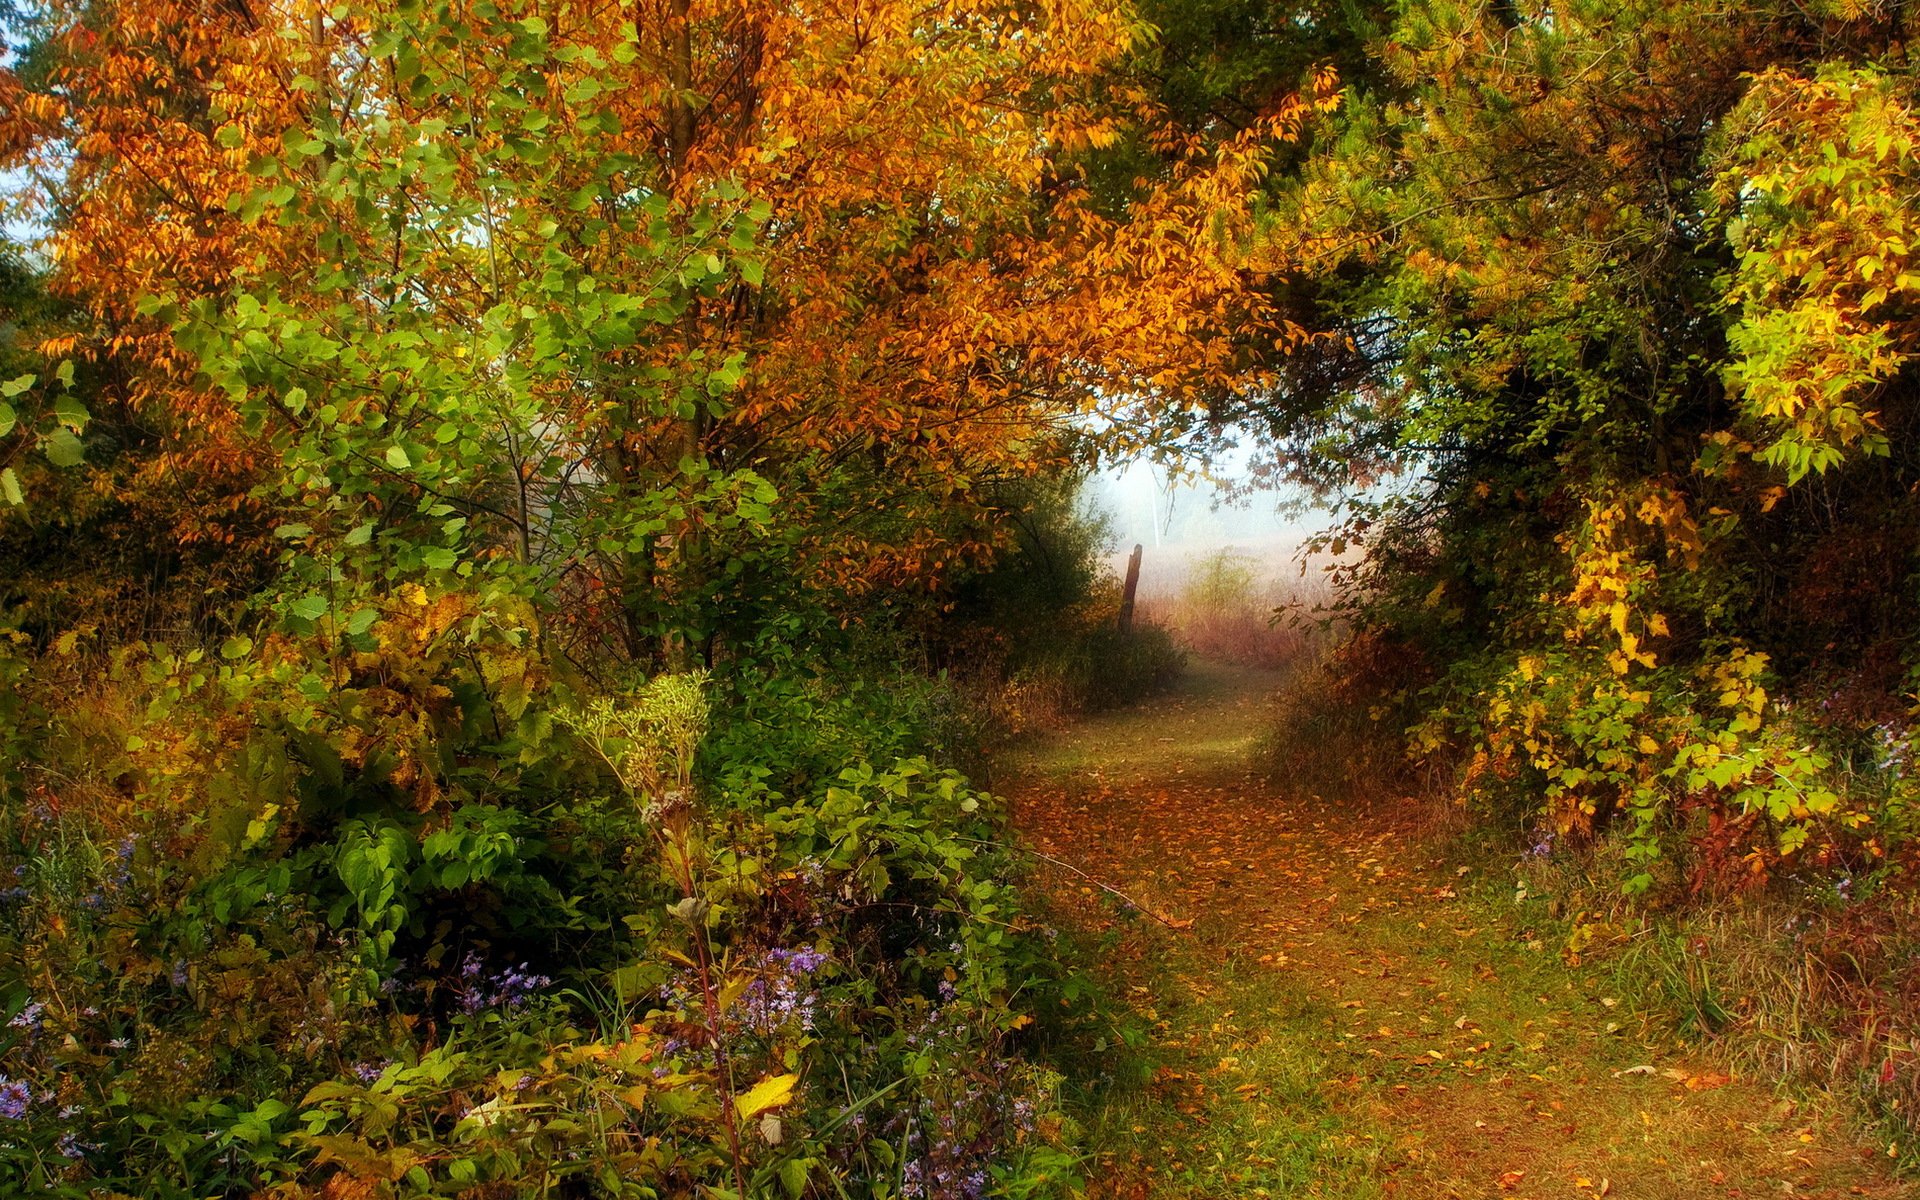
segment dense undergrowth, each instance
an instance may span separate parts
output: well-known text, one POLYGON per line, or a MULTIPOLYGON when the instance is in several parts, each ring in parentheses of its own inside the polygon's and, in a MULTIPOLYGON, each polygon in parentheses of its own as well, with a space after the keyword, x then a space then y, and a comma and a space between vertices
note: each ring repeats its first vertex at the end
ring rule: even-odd
POLYGON ((1051 929, 1024 911, 1001 804, 956 769, 1027 727, 1040 688, 1057 715, 1123 702, 1163 683, 1180 663, 1161 631, 1116 635, 1100 525, 1080 512, 1070 483, 1024 495, 1030 536, 916 633, 886 614, 769 633, 712 667, 654 671, 540 655, 537 611, 411 585, 337 656, 297 626, 205 646, 149 639, 102 645, 9 632, 0 904, 0 1179, 8 1192, 84 1195, 833 1195, 928 1197, 1066 1194, 1077 1185, 1075 1138, 1048 1051, 1090 1017, 1051 929))
POLYGON ((5 897, 4 1173, 9 1190, 180 1196, 253 1192, 429 1195, 503 1186, 516 1194, 762 1193, 779 1184, 796 1196, 835 1178, 864 1195, 978 1194, 1011 1180, 1042 1191, 1067 1185, 1072 1163, 1049 1072, 1030 1059, 1035 1019, 1057 1020, 1057 979, 1046 937, 1014 900, 996 802, 922 755, 937 748, 939 689, 910 675, 859 681, 794 662, 735 670, 729 682, 675 674, 580 705, 556 684, 511 702, 474 693, 453 704, 444 755, 461 765, 431 807, 380 764, 354 764, 262 697, 244 667, 152 647, 43 667, 14 731, 40 749, 14 761, 8 791, 5 897))

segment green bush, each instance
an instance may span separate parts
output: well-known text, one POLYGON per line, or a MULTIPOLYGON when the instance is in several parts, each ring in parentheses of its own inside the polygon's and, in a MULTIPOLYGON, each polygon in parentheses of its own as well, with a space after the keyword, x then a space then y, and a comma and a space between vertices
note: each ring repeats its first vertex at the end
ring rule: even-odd
POLYGON ((933 661, 950 670, 971 700, 973 735, 987 740, 1051 725, 1073 715, 1125 705, 1168 687, 1182 672, 1185 657, 1166 630, 1143 620, 1124 636, 1117 627, 1122 591, 1106 560, 1113 538, 1105 517, 1083 503, 1084 476, 1024 481, 1001 496, 1014 541, 990 564, 957 587, 951 605, 928 635, 933 661))
MULTIPOLYGON (((668 677, 582 705, 550 692, 528 701, 540 733, 488 758, 485 740, 460 752, 466 799, 420 807, 386 770, 339 760, 292 733, 259 728, 274 708, 254 689, 250 733, 212 685, 167 708, 170 722, 224 728, 238 740, 207 770, 220 796, 203 820, 181 822, 156 802, 104 807, 40 781, 5 797, 0 922, 0 1192, 178 1197, 249 1193, 450 1196, 482 1187, 587 1195, 769 1194, 854 1196, 1051 1194, 1072 1185, 1054 1075, 1026 1056, 1058 985, 1046 932, 1019 910, 998 802, 911 750, 934 739, 934 690, 893 697, 876 685, 795 684, 790 664, 719 687, 698 676, 668 677)), ((135 707, 174 677, 133 673, 94 701, 101 710, 135 707)), ((52 781, 52 750, 99 745, 48 737, 22 777, 52 781)), ((168 790, 133 764, 114 776, 149 797, 168 790)))

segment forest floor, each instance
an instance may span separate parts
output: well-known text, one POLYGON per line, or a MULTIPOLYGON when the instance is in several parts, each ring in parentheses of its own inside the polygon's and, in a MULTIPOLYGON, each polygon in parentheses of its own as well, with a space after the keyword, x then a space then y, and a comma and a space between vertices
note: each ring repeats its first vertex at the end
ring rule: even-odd
POLYGON ((1260 777, 1249 765, 1278 675, 1196 662, 1178 691, 1131 710, 1096 717, 1009 755, 1001 765, 1016 821, 1035 848, 1122 892, 1169 925, 1135 912, 1073 869, 1042 867, 1043 904, 1095 954, 1108 992, 1131 1009, 1138 1046, 1085 1105, 1093 1197, 1209 1196, 1620 1198, 1915 1196, 1920 1188, 1892 1179, 1885 1154, 1815 1098, 1780 1095, 1766 1080, 1737 1078, 1676 1035, 1671 1020, 1612 994, 1605 965, 1576 966, 1527 926, 1507 880, 1439 833, 1410 823, 1405 805, 1343 810, 1260 777))

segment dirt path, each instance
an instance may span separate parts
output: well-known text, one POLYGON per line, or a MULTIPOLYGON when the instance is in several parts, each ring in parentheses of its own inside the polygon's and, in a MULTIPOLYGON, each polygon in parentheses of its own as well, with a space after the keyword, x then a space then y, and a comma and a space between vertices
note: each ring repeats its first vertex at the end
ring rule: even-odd
POLYGON ((1010 761, 1016 820, 1040 851, 1080 867, 1180 926, 1173 930, 1139 916, 1082 877, 1053 867, 1044 872, 1048 903, 1101 951, 1111 989, 1134 1009, 1137 1053, 1116 1055, 1115 1079, 1088 1103, 1096 1197, 1225 1196, 1620 1198, 1915 1196, 1920 1190, 1888 1179, 1881 1154, 1855 1144, 1849 1131, 1754 1082, 1729 1078, 1673 1037, 1664 1021, 1634 1012, 1611 992, 1604 968, 1569 966, 1486 881, 1386 815, 1337 811, 1248 772, 1272 675, 1198 663, 1180 693, 1145 708, 1094 719, 1010 761))

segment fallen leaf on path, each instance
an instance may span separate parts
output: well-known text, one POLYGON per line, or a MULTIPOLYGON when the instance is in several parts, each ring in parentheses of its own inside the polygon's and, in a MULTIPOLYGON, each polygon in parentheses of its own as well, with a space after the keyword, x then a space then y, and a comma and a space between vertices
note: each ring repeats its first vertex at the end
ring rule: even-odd
POLYGON ((1501 1190, 1514 1190, 1525 1177, 1527 1172, 1523 1170, 1511 1170, 1501 1174, 1496 1182, 1501 1190))
POLYGON ((1682 1084, 1689 1090, 1696 1091, 1715 1089, 1731 1082, 1731 1077, 1725 1074, 1714 1072, 1707 1072, 1695 1074, 1676 1068, 1661 1073, 1666 1077, 1682 1084))

